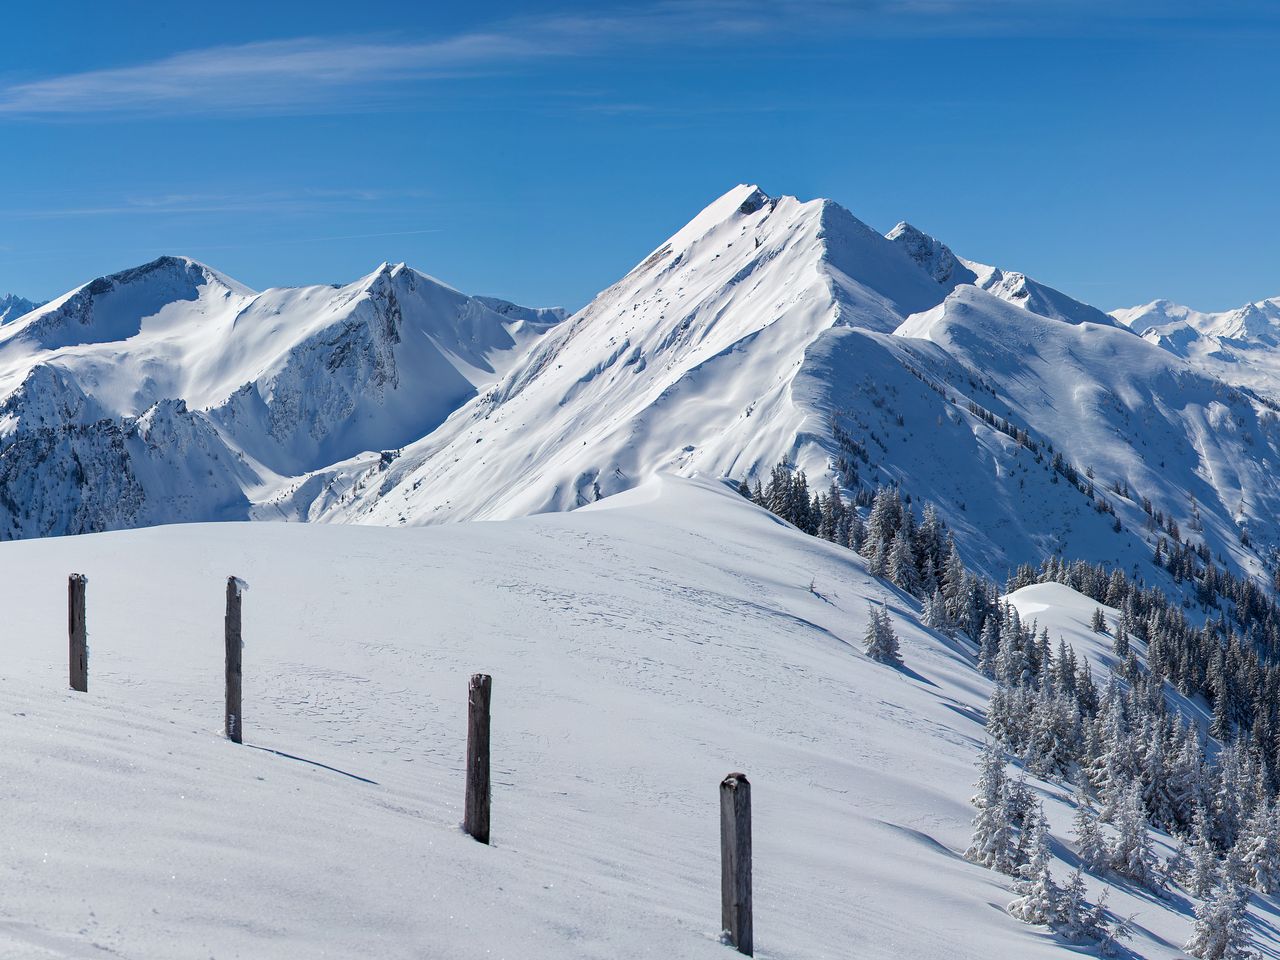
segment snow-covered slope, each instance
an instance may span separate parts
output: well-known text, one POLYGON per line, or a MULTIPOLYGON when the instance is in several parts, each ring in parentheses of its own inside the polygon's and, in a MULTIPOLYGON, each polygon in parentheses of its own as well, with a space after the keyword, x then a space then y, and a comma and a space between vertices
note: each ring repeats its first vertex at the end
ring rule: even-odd
POLYGON ((89 283, 5 326, 0 333, 0 531, 11 537, 75 532, 181 520, 245 518, 252 504, 294 477, 371 450, 395 448, 427 434, 459 405, 503 373, 510 361, 561 318, 557 311, 535 311, 491 299, 472 298, 403 265, 386 265, 348 286, 253 291, 202 264, 183 258, 165 257, 144 266, 89 283))
POLYGON ((1089 325, 1067 326, 1017 309, 973 287, 960 287, 938 308, 910 319, 897 332, 899 336, 929 340, 992 385, 998 405, 1012 420, 1032 426, 1080 469, 1091 471, 1095 486, 1134 530, 1150 522, 1139 507, 1144 497, 1156 504, 1194 505, 1188 532, 1233 558, 1236 566, 1258 572, 1253 552, 1240 545, 1240 530, 1247 529, 1272 546, 1279 541, 1274 519, 1280 511, 1280 488, 1275 481, 1280 464, 1272 424, 1254 399, 1123 330, 1089 325))
MULTIPOLYGON (((269 524, 196 525, 0 545, 0 602, 6 611, 0 763, 6 827, 0 953, 19 958, 384 957, 723 958, 734 955, 719 938, 718 780, 733 769, 753 780, 756 945, 758 957, 959 960, 1064 957, 1064 943, 1005 914, 1010 879, 963 861, 988 688, 964 646, 920 627, 914 604, 870 578, 854 553, 799 534, 718 485, 662 477, 588 510, 509 522, 405 529, 269 524), (479 670, 493 674, 493 847, 480 846, 460 833, 466 676, 479 670), (223 577, 244 576, 245 747, 220 739, 223 577), (65 575, 73 570, 89 574, 90 693, 65 692, 65 575), (907 666, 899 672, 859 653, 870 601, 887 601, 907 666)), ((1168 958, 1191 932, 1186 899, 1156 899, 1117 883, 1109 904, 1116 916, 1137 915, 1131 957, 1168 958)), ((1091 605, 1066 589, 1027 588, 1027 612, 1077 638, 1091 605)), ((1054 829, 1055 875, 1065 879, 1075 858, 1065 844, 1072 808, 1060 787, 1034 784, 1054 829)), ((1255 946, 1280 956, 1274 904, 1255 897, 1255 946)))

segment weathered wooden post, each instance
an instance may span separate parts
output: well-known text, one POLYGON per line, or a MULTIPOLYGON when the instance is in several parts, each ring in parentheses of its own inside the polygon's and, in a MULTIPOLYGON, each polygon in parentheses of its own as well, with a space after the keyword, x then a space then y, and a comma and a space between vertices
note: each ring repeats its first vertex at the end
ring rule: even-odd
POLYGON ((82 574, 70 574, 68 582, 69 671, 70 688, 76 691, 87 692, 88 665, 87 638, 85 603, 87 577, 82 574))
POLYGON ((490 721, 491 675, 475 674, 470 679, 468 690, 468 722, 464 830, 477 841, 488 844, 490 835, 490 721))
POLYGON ((750 783, 744 774, 735 772, 728 775, 720 784, 721 816, 722 905, 722 926, 727 942, 743 954, 753 957, 752 879, 752 853, 750 783))
POLYGON ((235 743, 242 743, 242 648, 241 607, 243 582, 234 576, 229 576, 226 585, 226 610, 224 622, 225 644, 225 733, 227 738, 235 743))

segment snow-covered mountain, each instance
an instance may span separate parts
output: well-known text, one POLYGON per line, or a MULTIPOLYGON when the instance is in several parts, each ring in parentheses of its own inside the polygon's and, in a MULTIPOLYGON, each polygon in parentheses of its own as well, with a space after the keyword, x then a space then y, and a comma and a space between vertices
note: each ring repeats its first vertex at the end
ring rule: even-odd
POLYGON ((13 294, 0 295, 0 324, 4 324, 21 316, 42 305, 13 294))
POLYGON ((832 201, 773 198, 746 184, 722 196, 623 278, 537 344, 510 372, 391 463, 377 463, 310 512, 312 518, 387 523, 505 517, 575 507, 629 488, 660 468, 691 475, 761 478, 783 456, 804 469, 818 486, 837 476, 846 487, 891 480, 940 507, 969 557, 994 576, 1057 551, 1132 567, 1147 564, 1159 535, 1151 516, 1164 513, 1239 569, 1259 573, 1280 539, 1275 428, 1264 406, 1243 390, 1150 344, 1107 315, 1027 278, 959 259, 941 243, 904 224, 882 237, 832 201))
POLYGON ((1165 300, 1158 300, 1142 306, 1113 311, 1113 316, 1148 341, 1214 375, 1254 391, 1274 407, 1280 407, 1280 342, 1280 297, 1247 304, 1237 309, 1215 313, 1205 313, 1165 300))
POLYGON ((1116 321, 1109 315, 1022 274, 959 258, 943 243, 905 222, 901 222, 885 236, 896 243, 934 279, 949 289, 962 285, 973 285, 1038 315, 1075 324, 1088 322, 1107 326, 1116 325, 1116 321))
POLYGON ((472 298, 403 265, 386 265, 350 285, 253 291, 204 265, 184 258, 164 257, 141 267, 92 281, 0 329, 0 528, 7 537, 70 533, 186 520, 247 519, 254 503, 303 473, 364 453, 397 447, 427 434, 455 408, 502 374, 515 356, 561 319, 557 311, 534 311, 490 299, 472 298))
POLYGON ((1261 342, 1273 347, 1280 343, 1280 297, 1247 304, 1237 309, 1216 313, 1204 313, 1163 299, 1141 306, 1113 311, 1112 316, 1140 335, 1173 350, 1177 342, 1197 338, 1244 343, 1261 342))
POLYGON ((968 558, 994 577, 1057 552, 1134 568, 1148 564, 1159 538, 1178 528, 1238 572, 1260 574, 1274 567, 1280 509, 1275 401, 1280 375, 1264 354, 1268 302, 1232 318, 1163 313, 1219 352, 1175 351, 1126 313, 1115 319, 1023 274, 970 261, 905 222, 882 236, 833 201, 774 197, 744 184, 723 195, 573 317, 464 294, 403 265, 385 265, 349 285, 253 291, 202 264, 172 256, 83 286, 0 329, 0 534, 19 537, 201 519, 274 518, 399 525, 568 510, 633 487, 658 471, 754 481, 784 457, 806 471, 815 487, 836 479, 848 490, 890 481, 938 506, 968 558))

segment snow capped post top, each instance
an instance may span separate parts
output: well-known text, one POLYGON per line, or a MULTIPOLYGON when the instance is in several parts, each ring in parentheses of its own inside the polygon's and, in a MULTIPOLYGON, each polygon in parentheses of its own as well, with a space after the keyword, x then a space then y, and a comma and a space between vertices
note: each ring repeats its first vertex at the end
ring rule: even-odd
POLYGON ((242 596, 249 588, 249 584, 241 578, 233 575, 227 578, 228 585, 237 597, 242 596))

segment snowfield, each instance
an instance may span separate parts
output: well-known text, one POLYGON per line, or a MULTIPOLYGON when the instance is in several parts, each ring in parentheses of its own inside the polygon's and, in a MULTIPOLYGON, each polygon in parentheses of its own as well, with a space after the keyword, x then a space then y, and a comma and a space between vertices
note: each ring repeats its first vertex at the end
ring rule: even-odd
MULTIPOLYGON (((401 529, 264 523, 192 525, 0 544, 0 601, 5 611, 0 773, 6 794, 0 956, 17 958, 578 957, 726 958, 736 954, 719 942, 718 780, 743 769, 754 783, 756 955, 775 958, 1027 958, 1063 956, 1061 942, 1006 915, 1010 879, 963 861, 988 683, 974 668, 970 648, 920 627, 916 603, 870 576, 855 553, 798 533, 718 483, 662 476, 584 510, 509 521, 401 529), (460 832, 466 677, 477 670, 493 674, 493 847, 476 844, 460 832), (229 573, 244 577, 245 746, 221 739, 223 582, 229 573), (88 574, 89 694, 66 691, 66 574, 88 574), (870 661, 860 651, 870 603, 885 601, 902 644, 902 671, 870 661)), ((1118 885, 1110 902, 1117 915, 1137 914, 1133 956, 1170 958, 1190 933, 1189 904, 1176 893, 1166 902, 1118 885)), ((1041 585, 1017 592, 1014 604, 1095 658, 1105 656, 1087 626, 1094 604, 1064 587, 1041 585)), ((1043 787, 1062 881, 1075 859, 1064 843, 1072 810, 1060 787, 1043 787)), ((1255 946, 1280 957, 1275 906, 1255 896, 1255 946)))

